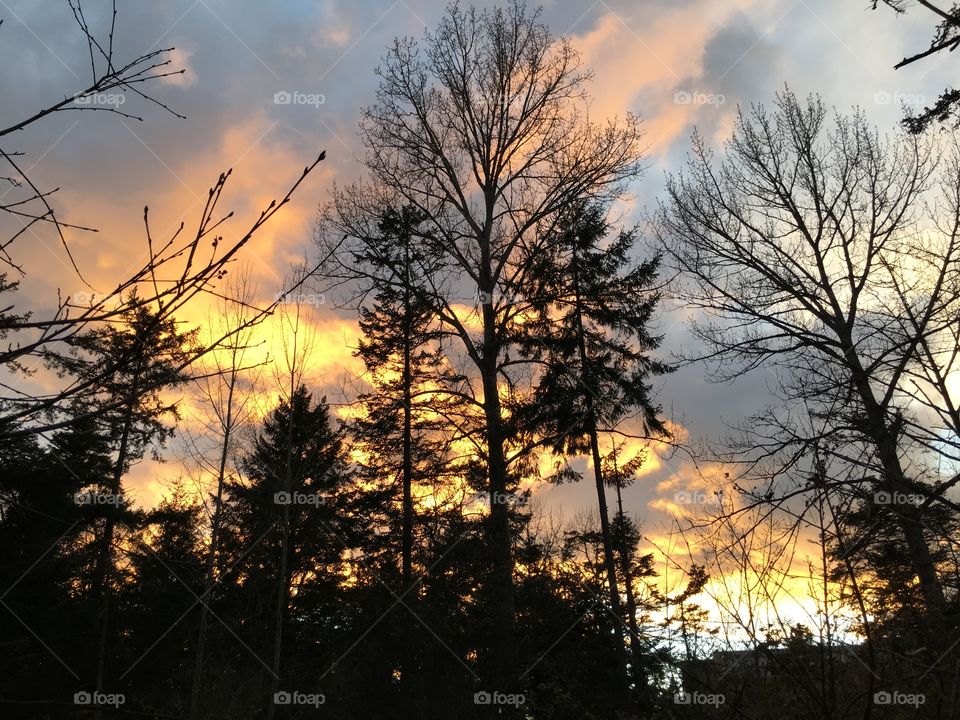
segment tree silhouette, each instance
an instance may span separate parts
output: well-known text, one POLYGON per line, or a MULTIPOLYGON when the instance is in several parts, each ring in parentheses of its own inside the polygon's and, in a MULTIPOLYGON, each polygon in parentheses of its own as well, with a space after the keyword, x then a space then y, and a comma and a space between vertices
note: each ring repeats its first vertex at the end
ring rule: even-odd
POLYGON ((385 203, 409 205, 424 217, 414 236, 419 256, 430 259, 420 291, 449 340, 444 346, 448 361, 468 382, 454 390, 473 413, 472 441, 482 444, 490 500, 489 529, 490 574, 486 589, 496 610, 484 670, 489 691, 514 687, 519 679, 514 612, 510 513, 504 499, 522 474, 525 453, 510 455, 502 396, 522 389, 515 355, 509 358, 531 273, 552 227, 571 201, 588 194, 599 199, 616 197, 640 169, 640 125, 635 116, 620 124, 598 125, 587 119, 584 88, 588 75, 581 70, 578 56, 566 40, 556 40, 539 20, 540 12, 515 1, 504 8, 482 11, 451 5, 435 31, 426 37, 422 53, 413 39, 395 40, 378 71, 381 81, 376 103, 365 111, 360 130, 367 148, 369 181, 336 193, 317 235, 328 280, 347 283, 369 275, 352 260, 365 254, 360 248, 379 235, 377 225, 385 203))
POLYGON ((650 377, 670 371, 668 366, 651 358, 649 352, 657 347, 660 339, 651 335, 647 327, 660 297, 650 288, 655 283, 659 257, 638 265, 630 258, 636 242, 636 232, 621 232, 606 248, 602 244, 608 230, 604 206, 582 202, 570 207, 556 228, 558 238, 539 260, 533 292, 538 312, 536 319, 524 327, 520 343, 528 357, 537 357, 544 368, 528 407, 515 417, 551 440, 554 451, 566 455, 589 454, 592 459, 610 605, 615 620, 615 649, 622 679, 624 704, 628 705, 629 681, 622 629, 624 618, 606 492, 605 465, 600 448, 600 433, 620 431, 624 418, 638 417, 643 435, 662 436, 668 434, 650 392, 650 377))

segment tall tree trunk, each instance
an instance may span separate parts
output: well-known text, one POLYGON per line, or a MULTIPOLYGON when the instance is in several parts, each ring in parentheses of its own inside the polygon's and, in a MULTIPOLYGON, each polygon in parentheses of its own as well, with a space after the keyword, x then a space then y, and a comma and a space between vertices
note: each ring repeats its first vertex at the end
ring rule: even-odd
MULTIPOLYGON (((498 391, 497 372, 499 349, 496 340, 496 319, 492 302, 494 287, 488 275, 480 290, 484 294, 482 308, 484 341, 481 371, 484 396, 483 404, 485 413, 490 510, 488 529, 491 569, 489 595, 493 608, 493 627, 490 657, 485 679, 490 685, 486 691, 509 692, 518 683, 517 671, 518 655, 514 630, 515 612, 512 547, 509 523, 509 508, 506 501, 507 485, 507 466, 505 458, 502 410, 498 391)), ((483 268, 489 270, 489 262, 483 262, 483 268)))
MULTIPOLYGON (((912 568, 918 577, 927 615, 925 640, 931 650, 945 647, 944 618, 946 602, 934 561, 923 533, 920 511, 912 505, 904 503, 896 506, 895 516, 903 534, 912 568)), ((866 414, 865 428, 867 436, 874 445, 883 470, 882 488, 891 493, 910 494, 912 489, 905 476, 897 450, 897 439, 892 433, 883 409, 877 401, 866 373, 863 369, 855 347, 849 337, 842 337, 841 342, 851 370, 853 382, 866 414)))
MULTIPOLYGON (((407 238, 405 248, 405 275, 403 331, 403 363, 402 386, 403 411, 402 464, 402 596, 411 587, 412 579, 413 526, 412 479, 413 471, 412 446, 412 379, 411 356, 411 293, 409 271, 409 238, 407 238)), ((414 664, 418 654, 414 647, 417 637, 413 625, 414 619, 410 613, 404 613, 403 646, 401 661, 401 702, 403 717, 410 720, 414 717, 413 690, 418 684, 414 664)), ((409 604, 413 600, 409 598, 405 601, 409 604)))
MULTIPOLYGON (((98 692, 105 692, 105 681, 111 599, 111 571, 113 564, 112 544, 115 531, 115 515, 119 508, 119 500, 122 478, 128 455, 129 438, 133 423, 134 399, 131 397, 126 406, 117 457, 110 488, 114 503, 113 510, 108 512, 94 573, 94 588, 101 594, 100 621, 96 675, 96 688, 98 692)), ((102 720, 102 709, 98 704, 94 709, 94 720, 102 720)), ((134 377, 134 388, 138 384, 139 370, 134 377)))
POLYGON ((623 612, 615 567, 616 563, 613 546, 602 468, 602 458, 599 451, 598 436, 593 408, 592 397, 588 395, 588 428, 593 462, 595 469, 595 479, 604 553, 604 562, 607 578, 611 611, 613 618, 614 650, 620 678, 623 707, 628 708, 630 701, 629 678, 626 653, 621 626, 623 622, 623 612))
MULTIPOLYGON (((641 653, 640 640, 637 622, 637 606, 633 586, 630 562, 630 555, 626 546, 626 537, 624 536, 620 551, 620 564, 625 590, 628 618, 628 624, 631 636, 631 657, 634 674, 640 666, 641 653)), ((616 487, 618 514, 623 519, 624 513, 622 499, 621 485, 617 483, 616 487)))
POLYGON ((214 509, 211 519, 211 537, 206 562, 204 590, 191 693, 189 716, 190 720, 196 720, 198 716, 200 691, 202 680, 205 646, 210 611, 209 605, 214 585, 215 561, 219 538, 219 524, 221 516, 222 498, 225 479, 225 473, 233 422, 232 414, 233 408, 233 399, 236 382, 235 367, 229 380, 224 430, 218 468, 217 486, 214 509))
POLYGON ((597 421, 593 393, 592 377, 589 368, 582 314, 576 248, 573 248, 571 273, 574 287, 575 301, 574 308, 581 376, 580 381, 586 391, 584 395, 586 407, 586 431, 588 432, 593 463, 606 571, 611 611, 614 617, 614 649, 621 688, 621 704, 625 710, 630 707, 630 684, 622 630, 623 613, 616 573, 616 561, 614 553, 603 475, 602 458, 599 448, 597 421))
POLYGON ((289 595, 288 564, 288 555, 290 528, 290 505, 286 504, 283 509, 283 530, 277 588, 277 599, 275 607, 274 622, 273 654, 271 668, 270 688, 267 700, 267 720, 273 720, 276 710, 275 695, 280 689, 280 673, 283 626, 289 595))
POLYGON ((290 513, 292 498, 293 417, 296 388, 293 369, 291 370, 288 413, 286 465, 284 476, 284 489, 288 494, 288 501, 283 507, 282 530, 274 621, 273 654, 266 716, 267 720, 273 720, 276 710, 275 695, 279 691, 282 642, 282 636, 289 595, 288 561, 290 534, 290 513))

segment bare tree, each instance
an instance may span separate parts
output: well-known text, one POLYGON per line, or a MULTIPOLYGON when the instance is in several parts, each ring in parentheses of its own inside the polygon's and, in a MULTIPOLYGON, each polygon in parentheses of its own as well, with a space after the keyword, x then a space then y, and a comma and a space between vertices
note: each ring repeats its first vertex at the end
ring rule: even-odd
MULTIPOLYGON (((195 232, 186 231, 183 223, 167 238, 154 238, 150 229, 148 208, 144 209, 145 242, 148 258, 143 265, 102 293, 88 283, 71 256, 67 236, 70 231, 90 232, 96 229, 61 220, 50 202, 55 189, 44 190, 24 172, 18 151, 0 144, 0 158, 9 168, 9 174, 0 179, 10 184, 12 192, 0 202, 0 215, 10 218, 17 228, 10 237, 0 242, 0 262, 10 269, 0 275, 0 339, 7 341, 0 351, 0 366, 14 377, 33 372, 39 363, 55 364, 89 330, 118 322, 139 308, 153 308, 157 324, 175 317, 200 296, 214 296, 230 265, 254 236, 289 200, 293 192, 323 158, 323 154, 310 164, 279 201, 273 200, 237 239, 223 243, 222 228, 233 213, 222 213, 218 206, 231 171, 221 174, 210 190, 195 232), (85 291, 57 297, 53 313, 38 313, 22 307, 13 296, 26 271, 16 257, 16 241, 44 226, 54 228, 85 291)), ((81 0, 66 1, 87 43, 90 83, 1 130, 0 143, 7 143, 58 112, 100 111, 141 120, 119 108, 127 105, 100 101, 104 98, 135 97, 176 114, 148 92, 159 79, 184 71, 169 69, 171 48, 149 51, 129 61, 115 55, 116 6, 113 2, 108 29, 100 34, 88 23, 81 0)), ((0 381, 0 439, 60 429, 96 412, 109 412, 119 407, 96 402, 101 388, 112 375, 127 368, 135 359, 133 354, 118 357, 84 378, 38 393, 30 393, 10 380, 0 381), (76 409, 84 406, 92 409, 78 416, 76 409)), ((183 369, 191 365, 244 328, 237 328, 191 348, 183 369)), ((256 324, 273 311, 275 303, 248 317, 248 327, 256 324)), ((157 389, 144 386, 144 394, 157 389)))
POLYGON ((688 357, 712 361, 716 377, 731 380, 762 366, 774 371, 778 381, 772 390, 780 402, 747 421, 729 459, 747 463, 744 473, 763 480, 754 493, 768 501, 810 491, 811 462, 818 453, 838 469, 834 489, 856 499, 899 531, 911 573, 918 580, 926 616, 926 647, 934 651, 945 647, 945 584, 938 571, 936 545, 953 542, 935 521, 934 504, 958 510, 945 493, 960 482, 956 469, 960 422, 947 380, 958 356, 956 315, 960 309, 960 159, 955 142, 944 146, 915 136, 880 137, 861 116, 838 117, 831 126, 822 103, 814 97, 803 103, 788 91, 778 95, 772 112, 758 106, 740 114, 723 158, 718 160, 697 135, 687 173, 668 181, 668 199, 654 220, 655 231, 685 278, 679 294, 699 314, 691 329, 706 348, 688 357))
POLYGON ((623 124, 590 122, 584 85, 589 78, 567 40, 555 40, 539 20, 539 13, 515 1, 505 8, 481 12, 452 4, 435 32, 426 34, 423 47, 411 39, 396 39, 378 71, 381 80, 376 103, 365 111, 360 129, 367 148, 368 182, 337 192, 318 239, 324 255, 334 261, 325 268, 326 276, 352 282, 357 276, 356 261, 369 237, 376 237, 374 222, 383 206, 410 205, 425 217, 413 238, 422 255, 436 260, 420 273, 426 280, 418 292, 433 308, 447 338, 445 349, 457 373, 458 393, 467 407, 475 408, 490 497, 489 533, 491 578, 488 589, 494 613, 487 681, 496 689, 515 685, 518 673, 514 631, 513 566, 506 494, 526 453, 510 455, 503 402, 521 387, 521 361, 509 354, 524 306, 523 295, 535 257, 562 209, 578 198, 612 199, 640 172, 640 122, 632 116, 623 124))
MULTIPOLYGON (((280 337, 283 354, 273 365, 274 383, 282 402, 293 408, 296 393, 303 387, 306 368, 315 344, 313 329, 301 319, 306 312, 302 304, 295 298, 280 305, 279 319, 283 328, 280 337)), ((272 656, 266 716, 267 720, 273 720, 276 712, 275 695, 280 688, 283 632, 287 616, 291 590, 290 562, 291 510, 289 502, 282 509, 276 601, 274 611, 273 651, 272 656)), ((282 485, 286 493, 293 491, 294 435, 294 412, 287 414, 285 466, 277 469, 282 475, 282 485)), ((304 276, 302 272, 290 285, 298 288, 304 276)))
MULTIPOLYGON (((67 5, 85 39, 89 58, 89 84, 51 102, 28 116, 0 129, 0 142, 6 143, 25 130, 56 113, 85 111, 110 113, 137 120, 142 118, 120 110, 124 105, 118 98, 138 97, 177 116, 182 117, 162 102, 149 94, 149 86, 162 78, 185 73, 185 69, 175 70, 170 67, 170 54, 174 47, 150 50, 130 60, 123 60, 116 56, 114 47, 117 15, 116 2, 112 2, 109 27, 102 34, 95 31, 87 21, 81 0, 67 0, 67 5)), ((0 147, 0 156, 10 174, 0 178, 15 192, 5 193, 0 205, 0 210, 21 226, 12 236, 0 242, 0 262, 22 275, 22 266, 15 261, 12 254, 14 242, 34 227, 48 223, 54 227, 74 269, 80 275, 63 230, 70 229, 95 232, 95 229, 60 221, 49 199, 58 189, 42 190, 22 167, 21 153, 9 147, 0 147)))
MULTIPOLYGON (((234 453, 237 433, 252 417, 254 388, 260 370, 264 363, 251 360, 248 352, 254 347, 253 328, 248 321, 251 315, 259 312, 255 306, 255 290, 248 268, 244 269, 227 283, 223 294, 210 318, 211 334, 225 335, 237 327, 243 330, 206 357, 206 365, 211 367, 193 384, 195 397, 199 406, 195 419, 201 426, 196 434, 187 429, 182 432, 190 457, 198 467, 202 479, 213 479, 212 506, 208 509, 209 527, 209 543, 207 548, 204 589, 190 701, 190 718, 198 718, 211 597, 217 582, 217 566, 225 484, 230 474, 236 474, 234 453)), ((201 483, 204 507, 208 507, 207 483, 201 483)))

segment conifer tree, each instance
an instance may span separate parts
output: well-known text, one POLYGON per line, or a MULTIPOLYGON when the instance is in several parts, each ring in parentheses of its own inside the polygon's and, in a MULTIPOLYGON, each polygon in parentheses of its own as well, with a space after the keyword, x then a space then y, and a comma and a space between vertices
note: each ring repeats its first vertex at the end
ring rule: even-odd
POLYGON ((623 612, 616 566, 617 562, 610 521, 600 437, 603 432, 618 431, 627 420, 638 424, 643 435, 663 436, 667 431, 651 392, 650 377, 670 371, 667 365, 649 357, 660 341, 647 329, 660 297, 652 287, 656 280, 659 255, 639 264, 632 259, 637 239, 636 231, 622 232, 604 247, 604 241, 609 229, 604 205, 579 202, 569 208, 556 229, 557 236, 539 262, 532 294, 538 312, 521 340, 525 354, 542 358, 543 371, 532 402, 519 417, 549 438, 555 451, 563 455, 589 454, 593 467, 610 605, 615 618, 615 650, 625 698, 629 693, 626 652, 622 640, 623 612))
POLYGON ((3 604, 0 619, 0 697, 16 701, 48 696, 51 688, 71 686, 88 660, 96 616, 83 587, 91 557, 89 539, 93 518, 88 506, 78 504, 77 495, 83 488, 97 484, 110 474, 110 460, 104 440, 84 422, 53 434, 45 443, 37 436, 18 436, 0 444, 0 597, 3 604))
MULTIPOLYGON (((83 407, 72 407, 70 411, 81 417, 91 417, 89 403, 103 407, 94 417, 97 430, 107 442, 112 456, 109 475, 99 479, 86 496, 94 501, 89 503, 100 518, 95 562, 90 579, 90 590, 100 601, 97 623, 99 634, 96 668, 96 689, 103 692, 108 674, 108 645, 112 625, 111 608, 115 587, 116 534, 118 527, 135 527, 137 514, 132 511, 123 493, 123 478, 132 466, 152 448, 160 447, 175 431, 168 422, 178 420, 177 403, 164 392, 186 381, 183 371, 195 334, 182 332, 175 321, 155 311, 145 303, 137 303, 135 295, 129 302, 132 307, 121 315, 122 324, 97 327, 69 339, 67 352, 47 353, 45 361, 61 375, 81 383, 98 376, 103 366, 114 366, 118 369, 100 385, 96 397, 86 397, 83 407)), ((99 705, 94 715, 103 716, 99 705)))
MULTIPOLYGON (((445 410, 450 404, 439 390, 438 375, 444 371, 442 357, 436 347, 439 338, 435 311, 424 298, 422 270, 426 262, 411 237, 423 215, 407 205, 398 210, 386 209, 379 225, 380 237, 367 244, 365 261, 379 277, 370 303, 359 308, 359 324, 362 335, 356 355, 362 359, 371 388, 359 397, 363 413, 352 429, 360 458, 359 469, 364 480, 385 492, 384 521, 395 528, 399 516, 399 545, 401 596, 415 613, 417 597, 413 587, 417 522, 415 493, 421 496, 443 485, 444 478, 450 475, 448 444, 450 433, 443 428, 445 410), (399 488, 400 502, 395 504, 396 492, 391 488, 399 488), (400 513, 391 511, 398 504, 400 513)), ((398 643, 404 717, 413 717, 412 688, 419 683, 417 620, 405 611, 398 643)))
POLYGON ((198 599, 204 591, 204 575, 202 507, 195 497, 191 498, 179 480, 159 505, 146 513, 129 543, 130 568, 129 581, 120 589, 118 598, 119 616, 127 646, 124 678, 138 704, 148 707, 166 706, 179 715, 187 710, 200 610, 198 599))
POLYGON ((223 511, 223 544, 225 555, 230 558, 230 581, 235 584, 230 612, 243 620, 240 624, 248 641, 261 658, 270 657, 277 642, 275 608, 281 607, 281 631, 288 639, 286 656, 295 655, 297 635, 303 635, 305 627, 323 628, 325 619, 337 614, 337 593, 347 565, 345 554, 363 544, 363 520, 355 510, 358 491, 350 485, 341 430, 334 426, 325 398, 316 404, 303 385, 297 388, 289 401, 283 399, 265 420, 250 451, 242 457, 240 465, 244 478, 226 483, 227 499, 223 511), (298 619, 298 628, 290 629, 290 618, 298 619))

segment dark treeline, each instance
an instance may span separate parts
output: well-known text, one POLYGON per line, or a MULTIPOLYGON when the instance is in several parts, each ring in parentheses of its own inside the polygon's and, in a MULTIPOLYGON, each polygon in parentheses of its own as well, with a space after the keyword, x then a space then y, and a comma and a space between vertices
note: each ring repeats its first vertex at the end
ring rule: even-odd
MULTIPOLYGON (((242 248, 291 194, 269 207, 226 255, 217 249, 219 178, 194 238, 151 247, 149 264, 100 301, 61 300, 53 316, 37 321, 15 303, 17 284, 0 273, 4 372, 23 380, 42 367, 62 390, 0 397, 0 715, 13 718, 376 719, 883 718, 960 716, 960 570, 957 552, 960 419, 954 385, 960 338, 960 149, 953 140, 915 132, 883 137, 859 114, 831 117, 818 98, 779 93, 772 106, 741 110, 728 143, 716 153, 697 135, 685 172, 669 178, 663 201, 642 227, 621 226, 619 204, 644 168, 642 123, 635 117, 598 124, 590 119, 586 72, 570 42, 551 36, 538 11, 517 2, 486 12, 453 4, 424 40, 397 39, 380 63, 377 98, 361 115, 365 174, 355 185, 333 188, 315 223, 315 262, 263 308, 248 273, 225 274, 242 248), (686 443, 656 393, 659 380, 695 361, 729 382, 761 366, 771 371, 772 404, 706 448, 686 443), (353 353, 361 374, 336 404, 307 380, 316 347, 301 289, 309 286, 353 313, 360 331, 353 353), (626 490, 671 452, 690 477, 673 484, 675 520, 665 534, 642 526, 626 490), (693 314, 694 351, 677 358, 664 353, 656 321, 669 302, 693 314), (581 482, 591 498, 591 512, 551 517, 538 503, 538 487, 581 482), (171 459, 163 502, 146 508, 133 500, 135 468, 148 458, 171 459), (272 315, 282 349, 268 364, 257 360, 258 325, 272 315), (216 305, 206 326, 189 330, 178 315, 199 296, 216 305)), ((115 71, 111 44, 92 90, 128 90, 131 78, 115 71)), ((33 221, 68 227, 41 208, 33 221)), ((40 190, 12 207, 44 205, 40 190)))

